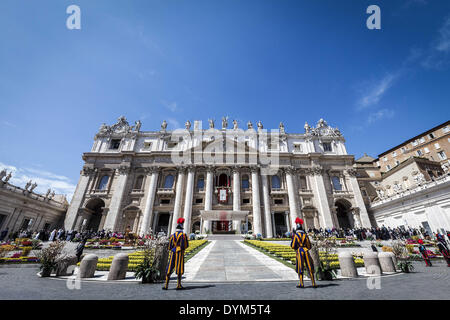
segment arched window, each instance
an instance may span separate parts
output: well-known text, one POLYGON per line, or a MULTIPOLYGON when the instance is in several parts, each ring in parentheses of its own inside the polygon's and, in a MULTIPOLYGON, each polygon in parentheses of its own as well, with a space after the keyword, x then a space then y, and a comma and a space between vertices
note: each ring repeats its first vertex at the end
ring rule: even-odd
POLYGON ((218 186, 224 187, 228 186, 228 176, 224 173, 223 173, 219 175, 218 184, 218 186))
POLYGON ((171 174, 170 174, 166 176, 164 182, 164 188, 168 188, 168 189, 173 187, 174 179, 173 175, 171 174))
POLYGON ((105 190, 107 187, 109 179, 109 176, 108 175, 104 175, 100 180, 99 184, 98 185, 98 189, 101 190, 105 190))
POLYGON ((202 175, 198 177, 197 184, 197 188, 199 189, 203 189, 204 187, 204 178, 202 175))
POLYGON ((248 175, 243 175, 242 178, 242 189, 249 189, 249 179, 248 175))
POLYGON ((272 189, 280 189, 281 187, 281 185, 279 177, 277 175, 273 175, 275 176, 272 176, 271 181, 272 185, 272 189))
POLYGON ((134 189, 137 190, 142 190, 143 183, 144 177, 145 176, 142 175, 138 176, 135 182, 135 184, 134 189))
POLYGON ((332 182, 334 190, 338 190, 338 191, 342 190, 342 186, 340 180, 340 178, 336 176, 332 176, 332 182))

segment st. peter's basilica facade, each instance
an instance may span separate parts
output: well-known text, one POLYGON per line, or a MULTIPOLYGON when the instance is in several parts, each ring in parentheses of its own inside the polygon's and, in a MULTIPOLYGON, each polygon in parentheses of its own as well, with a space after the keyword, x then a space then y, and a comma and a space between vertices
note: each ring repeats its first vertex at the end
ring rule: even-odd
POLYGON ((189 233, 199 230, 203 233, 244 233, 249 230, 266 237, 281 235, 292 229, 296 217, 303 218, 307 228, 358 227, 370 227, 371 223, 358 184, 353 156, 347 154, 344 138, 339 130, 331 127, 321 118, 315 127, 305 124, 303 133, 287 133, 282 122, 277 130, 266 130, 259 120, 255 129, 250 121, 242 130, 235 119, 229 127, 227 118, 223 118, 220 128, 215 128, 214 120, 209 120, 208 129, 202 129, 202 121, 186 122, 185 128, 172 131, 167 130, 167 122, 163 122, 159 131, 141 131, 141 121, 132 126, 121 116, 115 125, 109 126, 103 124, 95 137, 91 151, 83 154, 84 163, 78 184, 64 222, 65 230, 100 230, 123 231, 129 226, 133 232, 139 235, 162 232, 169 233, 174 231, 178 217, 185 217, 185 231, 189 233))

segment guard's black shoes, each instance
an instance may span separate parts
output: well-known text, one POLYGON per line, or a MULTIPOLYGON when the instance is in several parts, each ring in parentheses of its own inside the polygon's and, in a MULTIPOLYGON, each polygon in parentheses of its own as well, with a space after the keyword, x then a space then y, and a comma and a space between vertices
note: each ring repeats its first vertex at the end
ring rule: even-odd
POLYGON ((168 288, 166 287, 162 287, 162 290, 168 290, 168 288))

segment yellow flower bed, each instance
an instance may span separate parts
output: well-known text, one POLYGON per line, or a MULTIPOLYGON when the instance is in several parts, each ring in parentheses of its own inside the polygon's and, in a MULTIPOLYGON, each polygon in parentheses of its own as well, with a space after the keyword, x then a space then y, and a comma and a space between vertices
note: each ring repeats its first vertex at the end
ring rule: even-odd
MULTIPOLYGON (((291 262, 292 264, 296 264, 296 253, 294 249, 287 245, 276 244, 255 240, 244 240, 245 242, 250 244, 258 248, 265 250, 271 254, 284 259, 291 262)), ((321 251, 319 253, 319 257, 322 262, 329 261, 331 268, 339 269, 339 265, 338 254, 328 254, 328 258, 325 257, 326 253, 321 251)), ((354 257, 356 267, 364 266, 364 262, 362 258, 354 257)))
MULTIPOLYGON (((136 267, 144 261, 144 257, 145 255, 143 251, 139 251, 128 254, 129 260, 128 267, 128 271, 135 271, 136 267)), ((98 259, 97 267, 96 270, 103 271, 109 271, 111 264, 113 260, 114 256, 110 256, 110 257, 98 259)), ((208 241, 206 240, 189 240, 189 247, 185 251, 185 257, 193 253, 202 245, 208 241)), ((81 263, 76 264, 79 266, 81 263)))

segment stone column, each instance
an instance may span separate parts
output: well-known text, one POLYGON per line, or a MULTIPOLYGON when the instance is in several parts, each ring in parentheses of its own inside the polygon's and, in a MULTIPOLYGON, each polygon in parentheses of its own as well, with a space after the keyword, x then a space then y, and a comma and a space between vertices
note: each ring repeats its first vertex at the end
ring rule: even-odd
POLYGON ((68 209, 64 223, 64 230, 73 230, 75 227, 75 222, 78 215, 79 210, 83 204, 83 200, 85 196, 90 178, 90 176, 94 173, 94 169, 86 167, 84 167, 81 172, 81 175, 74 194, 72 200, 68 209))
POLYGON ((97 230, 101 230, 104 229, 104 226, 108 212, 108 208, 104 208, 103 206, 102 211, 102 217, 99 225, 99 229, 97 230))
POLYGON ((257 167, 253 167, 251 168, 252 174, 252 193, 253 215, 253 233, 256 234, 262 234, 261 215, 260 197, 259 184, 259 171, 257 167))
MULTIPOLYGON (((153 233, 157 233, 158 231, 157 229, 156 231, 157 225, 157 221, 159 214, 160 213, 156 211, 155 213, 154 211, 153 219, 152 223, 151 228, 153 232, 153 233)), ((171 224, 169 224, 169 227, 171 227, 171 224)), ((169 229, 168 231, 170 231, 169 229)))
POLYGON ((323 174, 323 169, 319 166, 314 166, 306 171, 310 175, 314 178, 312 179, 314 186, 313 190, 314 196, 317 200, 316 202, 318 206, 319 211, 321 215, 322 224, 320 225, 324 228, 333 228, 333 222, 331 214, 330 207, 328 202, 328 198, 325 186, 323 174))
MULTIPOLYGON (((213 185, 213 168, 210 166, 207 167, 206 178, 205 199, 205 205, 204 210, 212 210, 212 205, 213 185)), ((202 233, 206 233, 206 230, 212 231, 211 229, 212 223, 208 220, 203 222, 203 229, 202 233)))
POLYGON ((192 211, 193 193, 195 172, 195 168, 191 165, 188 169, 188 173, 186 189, 185 201, 184 208, 184 217, 185 221, 184 226, 184 232, 189 236, 192 230, 191 225, 192 211))
POLYGON ((183 193, 183 188, 185 172, 186 169, 183 167, 179 169, 179 170, 177 179, 175 200, 174 207, 174 211, 172 221, 171 228, 169 228, 169 234, 171 234, 176 230, 177 222, 178 219, 181 215, 181 204, 183 193))
POLYGON ((290 212, 290 217, 291 225, 295 227, 295 221, 297 217, 301 216, 301 215, 298 209, 298 204, 295 187, 293 174, 294 172, 292 168, 288 168, 285 170, 286 174, 286 179, 288 191, 288 196, 290 212))
POLYGON ((114 191, 109 208, 109 212, 106 218, 104 229, 107 230, 115 231, 117 220, 120 214, 122 202, 125 192, 128 175, 130 168, 129 166, 125 166, 122 165, 115 171, 118 176, 114 186, 114 191))
MULTIPOLYGON (((291 232, 292 231, 290 227, 289 213, 287 210, 285 213, 285 220, 287 231, 287 232, 291 232)), ((295 226, 295 225, 296 224, 292 225, 295 226)))
POLYGON ((273 236, 272 220, 273 218, 271 214, 270 207, 269 186, 268 179, 267 175, 262 175, 261 178, 262 178, 263 198, 264 206, 265 228, 265 237, 270 238, 274 237, 273 236))
POLYGON ((147 196, 143 216, 143 220, 139 232, 140 236, 145 236, 143 235, 148 234, 151 229, 150 225, 153 218, 153 209, 156 192, 157 187, 158 175, 158 168, 150 168, 147 172, 151 174, 150 178, 150 182, 147 194, 147 196))
POLYGON ((345 172, 350 183, 353 193, 355 202, 360 211, 361 226, 364 228, 370 228, 371 226, 370 219, 367 212, 364 201, 362 197, 358 182, 356 176, 357 172, 353 169, 349 169, 345 171, 345 172))
MULTIPOLYGON (((233 210, 236 211, 240 211, 241 207, 240 186, 240 174, 239 169, 238 167, 234 167, 232 171, 233 173, 233 210)), ((240 222, 240 220, 234 220, 233 223, 233 228, 239 232, 237 233, 241 233, 240 222)))
POLYGON ((276 234, 276 227, 274 215, 276 213, 272 212, 271 213, 272 229, 272 236, 275 236, 276 234))

